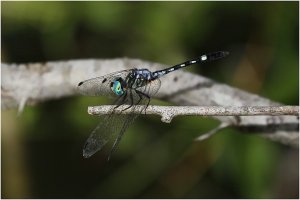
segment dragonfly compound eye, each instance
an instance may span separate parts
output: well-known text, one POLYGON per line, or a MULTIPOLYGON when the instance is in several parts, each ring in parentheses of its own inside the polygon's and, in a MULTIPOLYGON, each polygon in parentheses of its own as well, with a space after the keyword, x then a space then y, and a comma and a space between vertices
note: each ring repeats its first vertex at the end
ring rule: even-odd
POLYGON ((123 94, 124 94, 124 90, 120 82, 121 81, 115 80, 117 81, 114 81, 111 87, 112 91, 117 95, 119 96, 123 94))

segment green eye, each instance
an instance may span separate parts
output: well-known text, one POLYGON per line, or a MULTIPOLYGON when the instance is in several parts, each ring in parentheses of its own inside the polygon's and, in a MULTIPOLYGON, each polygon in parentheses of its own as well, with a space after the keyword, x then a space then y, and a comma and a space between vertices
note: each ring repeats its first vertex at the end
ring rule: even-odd
POLYGON ((123 94, 124 92, 124 91, 122 87, 120 82, 118 81, 114 81, 112 88, 111 88, 114 93, 119 96, 123 94))

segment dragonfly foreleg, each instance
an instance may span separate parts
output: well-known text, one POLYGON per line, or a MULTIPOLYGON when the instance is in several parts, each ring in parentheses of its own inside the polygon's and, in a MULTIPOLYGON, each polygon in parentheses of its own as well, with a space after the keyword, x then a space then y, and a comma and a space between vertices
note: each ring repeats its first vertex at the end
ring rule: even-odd
POLYGON ((134 103, 133 100, 132 92, 130 89, 130 95, 129 93, 130 101, 130 105, 126 108, 121 111, 124 111, 132 107, 134 103))
POLYGON ((120 97, 116 100, 114 104, 118 104, 118 105, 114 107, 114 110, 120 106, 124 104, 123 103, 126 99, 127 95, 127 91, 122 98, 121 102, 119 104, 118 101, 119 101, 121 97, 120 97))

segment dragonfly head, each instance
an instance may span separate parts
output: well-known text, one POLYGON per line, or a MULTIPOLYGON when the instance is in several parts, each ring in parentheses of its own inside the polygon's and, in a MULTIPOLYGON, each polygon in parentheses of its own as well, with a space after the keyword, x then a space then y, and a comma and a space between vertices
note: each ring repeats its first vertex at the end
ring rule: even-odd
POLYGON ((124 94, 125 92, 125 81, 121 78, 116 79, 115 81, 111 82, 111 89, 116 95, 120 96, 124 94))

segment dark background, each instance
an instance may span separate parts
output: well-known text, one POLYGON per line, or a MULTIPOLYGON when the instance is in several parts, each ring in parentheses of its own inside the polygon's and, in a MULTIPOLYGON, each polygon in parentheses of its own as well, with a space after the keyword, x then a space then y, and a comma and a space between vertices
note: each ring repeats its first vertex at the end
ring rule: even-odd
MULTIPOLYGON (((109 103, 105 98, 92 98, 79 96, 45 102, 33 107, 26 107, 21 116, 16 118, 17 110, 2 111, 1 166, 2 198, 299 198, 299 154, 298 150, 249 134, 243 134, 234 129, 227 129, 203 142, 193 142, 194 138, 218 125, 218 121, 209 118, 193 117, 178 117, 170 124, 161 123, 160 118, 153 116, 141 116, 127 131, 110 162, 106 161, 109 146, 89 159, 82 158, 82 147, 91 130, 97 125, 99 119, 87 115, 86 106, 109 103)), ((206 66, 194 66, 185 70, 201 74, 215 80, 287 105, 298 105, 299 97, 299 48, 299 2, 294 2, 1 2, 2 16, 1 51, 2 63, 20 63, 95 58, 115 58, 124 57, 137 58, 172 65, 211 51, 226 50, 231 52, 230 57, 206 66)))

